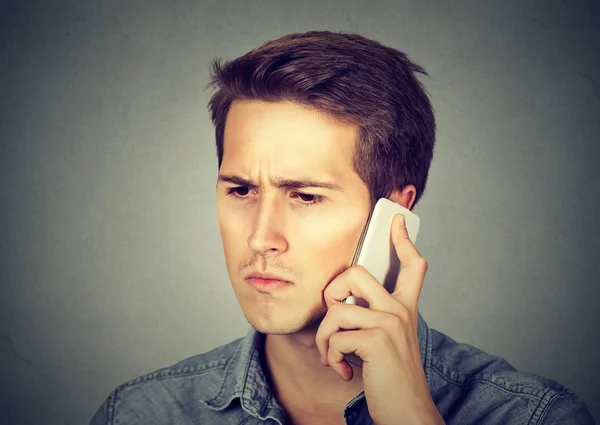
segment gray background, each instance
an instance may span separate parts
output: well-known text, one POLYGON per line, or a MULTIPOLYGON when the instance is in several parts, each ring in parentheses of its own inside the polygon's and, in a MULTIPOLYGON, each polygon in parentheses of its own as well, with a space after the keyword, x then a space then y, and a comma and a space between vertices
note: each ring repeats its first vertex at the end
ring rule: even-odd
POLYGON ((435 1, 224 2, 176 1, 35 2, 19 0, 1 5, 1 79, 0 352, 0 417, 3 424, 85 424, 111 390, 124 381, 242 336, 248 327, 228 282, 216 220, 214 189, 217 168, 213 131, 206 108, 208 67, 212 57, 234 58, 266 41, 291 32, 321 29, 358 32, 408 53, 432 75, 424 81, 433 98, 439 127, 438 143, 425 196, 415 211, 423 221, 417 246, 430 264, 419 307, 431 327, 506 359, 520 369, 552 378, 575 390, 600 419, 598 277, 600 114, 599 2, 571 1, 435 1))

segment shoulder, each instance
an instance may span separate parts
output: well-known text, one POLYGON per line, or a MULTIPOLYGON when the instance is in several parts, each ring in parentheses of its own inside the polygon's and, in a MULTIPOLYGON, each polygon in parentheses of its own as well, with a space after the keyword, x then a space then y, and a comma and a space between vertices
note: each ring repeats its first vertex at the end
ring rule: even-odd
POLYGON ((193 423, 193 418, 209 414, 200 402, 204 395, 218 392, 223 383, 227 366, 231 361, 242 339, 240 338, 204 353, 187 358, 167 367, 161 368, 123 383, 112 391, 92 419, 91 425, 122 423, 158 424, 169 423, 186 424, 193 423))
POLYGON ((594 423, 585 403, 570 390, 557 382, 531 373, 520 372, 503 358, 487 353, 471 345, 457 342, 435 329, 431 329, 431 349, 428 367, 428 382, 434 401, 448 424, 510 423, 548 425, 568 423, 585 425, 594 423))

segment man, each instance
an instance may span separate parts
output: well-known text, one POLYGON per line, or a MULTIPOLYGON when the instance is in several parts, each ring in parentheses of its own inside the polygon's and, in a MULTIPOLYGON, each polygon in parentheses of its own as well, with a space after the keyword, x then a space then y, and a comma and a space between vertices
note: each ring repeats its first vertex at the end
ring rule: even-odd
POLYGON ((396 216, 390 233, 402 267, 394 292, 390 294, 363 268, 350 263, 373 203, 383 196, 412 210, 424 192, 434 147, 435 125, 431 102, 415 75, 427 73, 401 52, 357 35, 326 32, 311 32, 284 36, 225 64, 214 62, 212 83, 217 89, 209 104, 216 133, 219 171, 217 189, 218 218, 229 277, 243 312, 252 327, 246 337, 124 384, 113 391, 92 420, 92 424, 397 424, 589 424, 594 423, 583 401, 557 382, 518 372, 504 360, 455 341, 429 327, 418 312, 417 303, 428 264, 408 238, 401 214, 396 216), (341 303, 350 294, 366 300, 369 307, 341 303))

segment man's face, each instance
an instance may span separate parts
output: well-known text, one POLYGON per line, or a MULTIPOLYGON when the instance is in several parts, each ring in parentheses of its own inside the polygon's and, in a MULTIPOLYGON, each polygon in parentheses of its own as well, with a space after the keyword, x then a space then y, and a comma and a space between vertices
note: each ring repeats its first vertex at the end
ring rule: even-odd
POLYGON ((299 105, 291 103, 268 103, 257 101, 233 102, 228 114, 224 135, 224 152, 217 188, 217 202, 218 218, 228 272, 235 294, 248 321, 258 331, 268 334, 285 334, 294 333, 319 323, 326 311, 323 292, 328 283, 350 266, 360 235, 369 213, 369 194, 367 186, 353 169, 352 160, 358 131, 356 127, 334 123, 299 105), (293 283, 284 287, 265 290, 254 288, 246 278, 252 272, 271 273, 293 283), (338 188, 278 186, 283 179, 291 181, 311 181, 329 184, 338 188))

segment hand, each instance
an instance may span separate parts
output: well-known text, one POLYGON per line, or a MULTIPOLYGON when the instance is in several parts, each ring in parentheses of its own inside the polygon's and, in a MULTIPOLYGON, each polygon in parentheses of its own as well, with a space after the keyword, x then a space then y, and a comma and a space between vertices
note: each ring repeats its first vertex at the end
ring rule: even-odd
POLYGON ((394 292, 390 294, 363 266, 352 266, 332 280, 325 290, 324 295, 328 310, 316 333, 316 344, 320 351, 323 364, 331 367, 346 381, 353 379, 353 370, 343 356, 353 353, 363 361, 362 372, 364 391, 370 415, 377 425, 420 424, 445 424, 431 397, 422 364, 417 330, 418 320, 418 301, 428 264, 409 239, 402 214, 396 214, 392 227, 392 238, 396 253, 402 265, 394 292), (368 308, 342 303, 350 294, 368 301, 368 308))

